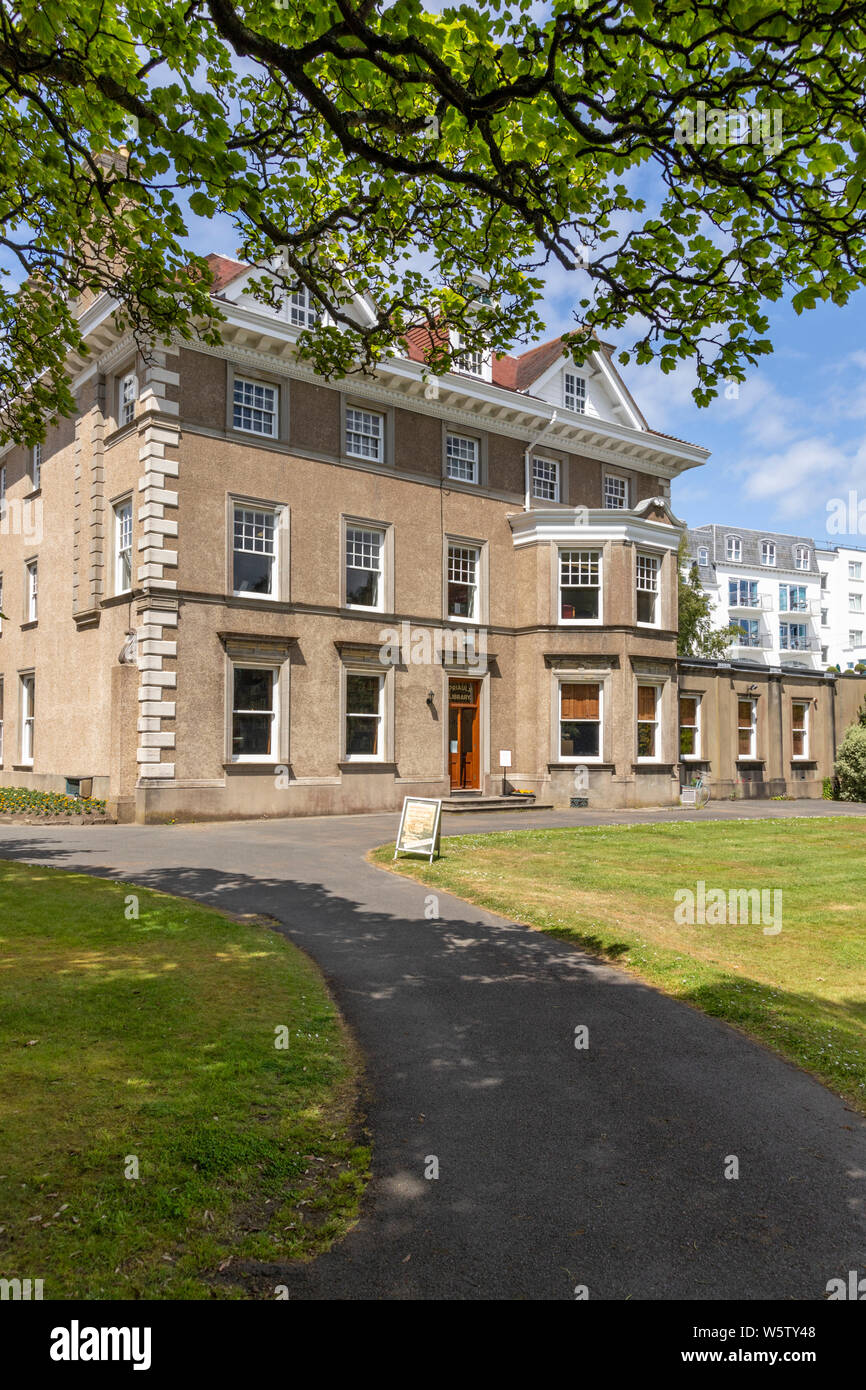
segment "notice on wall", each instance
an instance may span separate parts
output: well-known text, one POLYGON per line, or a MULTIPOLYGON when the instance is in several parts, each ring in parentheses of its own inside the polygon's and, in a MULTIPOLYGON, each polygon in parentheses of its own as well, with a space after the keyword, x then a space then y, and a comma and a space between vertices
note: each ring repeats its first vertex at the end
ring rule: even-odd
POLYGON ((395 850, 394 860, 400 852, 427 855, 431 863, 435 854, 438 858, 440 845, 442 800, 406 797, 404 800, 395 850))

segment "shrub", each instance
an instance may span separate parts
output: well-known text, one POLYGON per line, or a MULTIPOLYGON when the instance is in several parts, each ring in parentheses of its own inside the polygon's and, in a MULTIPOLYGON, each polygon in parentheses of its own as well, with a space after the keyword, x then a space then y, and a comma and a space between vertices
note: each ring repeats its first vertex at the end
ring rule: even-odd
POLYGON ((866 727, 856 724, 848 728, 838 750, 835 771, 838 784, 839 799, 846 801, 866 801, 866 727))

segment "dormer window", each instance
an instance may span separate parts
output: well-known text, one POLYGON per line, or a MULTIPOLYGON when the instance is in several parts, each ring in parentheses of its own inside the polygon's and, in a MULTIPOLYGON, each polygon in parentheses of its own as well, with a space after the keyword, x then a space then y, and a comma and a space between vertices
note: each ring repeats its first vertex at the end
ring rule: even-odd
POLYGON ((564 375, 564 403, 565 407, 578 413, 585 413, 586 403, 586 382, 584 377, 575 373, 566 371, 564 375))
POLYGON ((118 385, 118 422, 121 427, 133 421, 135 414, 135 404, 138 392, 138 382, 135 373, 131 372, 122 376, 118 385))
POLYGON ((799 545, 795 549, 795 567, 800 570, 808 570, 810 567, 810 551, 808 547, 799 545))
POLYGON ((776 563, 776 547, 775 543, 766 540, 761 542, 761 564, 765 566, 775 567, 776 563))
POLYGON ((737 536, 726 536, 726 558, 728 562, 739 563, 742 559, 742 545, 741 538, 737 536))
POLYGON ((451 332, 451 344, 453 353, 451 370, 455 373, 472 377, 483 380, 491 380, 491 364, 490 355, 479 348, 472 348, 464 352, 460 350, 462 346, 462 335, 455 330, 451 332))
POLYGON ((697 553, 697 562, 700 567, 707 567, 709 563, 709 554, 708 547, 704 546, 699 546, 697 553))
POLYGON ((320 319, 319 306, 314 302, 306 285, 299 285, 288 297, 287 306, 289 323, 295 327, 304 328, 314 328, 320 319))

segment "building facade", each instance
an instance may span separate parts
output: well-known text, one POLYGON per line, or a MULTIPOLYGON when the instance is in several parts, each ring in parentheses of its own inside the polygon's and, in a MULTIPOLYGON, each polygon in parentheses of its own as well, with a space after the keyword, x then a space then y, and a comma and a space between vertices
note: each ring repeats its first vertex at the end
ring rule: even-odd
MULTIPOLYGON (((52 428, 40 450, 8 449, 2 458, 0 674, 3 706, 2 784, 91 792, 122 821, 302 815, 397 809, 405 796, 496 793, 503 780, 562 807, 577 799, 598 807, 672 804, 698 760, 708 761, 720 785, 738 769, 728 745, 738 721, 739 676, 691 669, 685 705, 677 656, 677 547, 682 526, 671 509, 671 482, 707 457, 705 449, 651 431, 619 377, 604 343, 580 371, 564 358, 560 341, 512 358, 466 360, 446 378, 429 379, 417 340, 369 375, 329 384, 300 361, 295 345, 313 310, 300 292, 269 310, 245 294, 250 268, 212 256, 214 287, 226 319, 220 348, 181 344, 140 354, 114 321, 111 304, 97 299, 80 310, 91 358, 69 363, 78 412, 52 428), (698 752, 680 757, 689 740, 693 709, 698 752)), ((793 719, 788 677, 758 698, 749 762, 758 762, 772 700, 793 719)), ((818 675, 803 693, 819 722, 829 713, 834 682, 818 675)), ((826 775, 827 742, 813 724, 814 778, 826 775)))
POLYGON ((866 663, 866 561, 866 552, 861 548, 838 546, 817 549, 816 554, 821 574, 821 632, 823 648, 827 662, 843 671, 855 669, 858 665, 866 663))

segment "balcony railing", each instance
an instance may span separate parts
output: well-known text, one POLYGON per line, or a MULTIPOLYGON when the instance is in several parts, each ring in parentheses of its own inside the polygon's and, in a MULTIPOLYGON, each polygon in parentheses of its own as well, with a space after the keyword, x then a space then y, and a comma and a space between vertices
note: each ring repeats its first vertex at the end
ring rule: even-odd
POLYGON ((779 613, 784 614, 797 614, 809 617, 819 616, 820 606, 818 601, 810 599, 796 600, 785 600, 779 599, 779 613))
POLYGON ((820 640, 807 636, 806 638, 798 639, 787 638, 784 642, 780 639, 780 651, 785 652, 807 652, 812 653, 819 652, 821 648, 820 640))
POLYGON ((733 638, 731 644, 734 647, 744 649, 769 649, 772 645, 770 637, 762 632, 754 636, 747 634, 741 634, 733 638))
POLYGON ((765 594, 747 595, 741 595, 737 600, 729 600, 728 607, 731 611, 739 610, 752 611, 772 611, 772 600, 770 596, 765 594))

